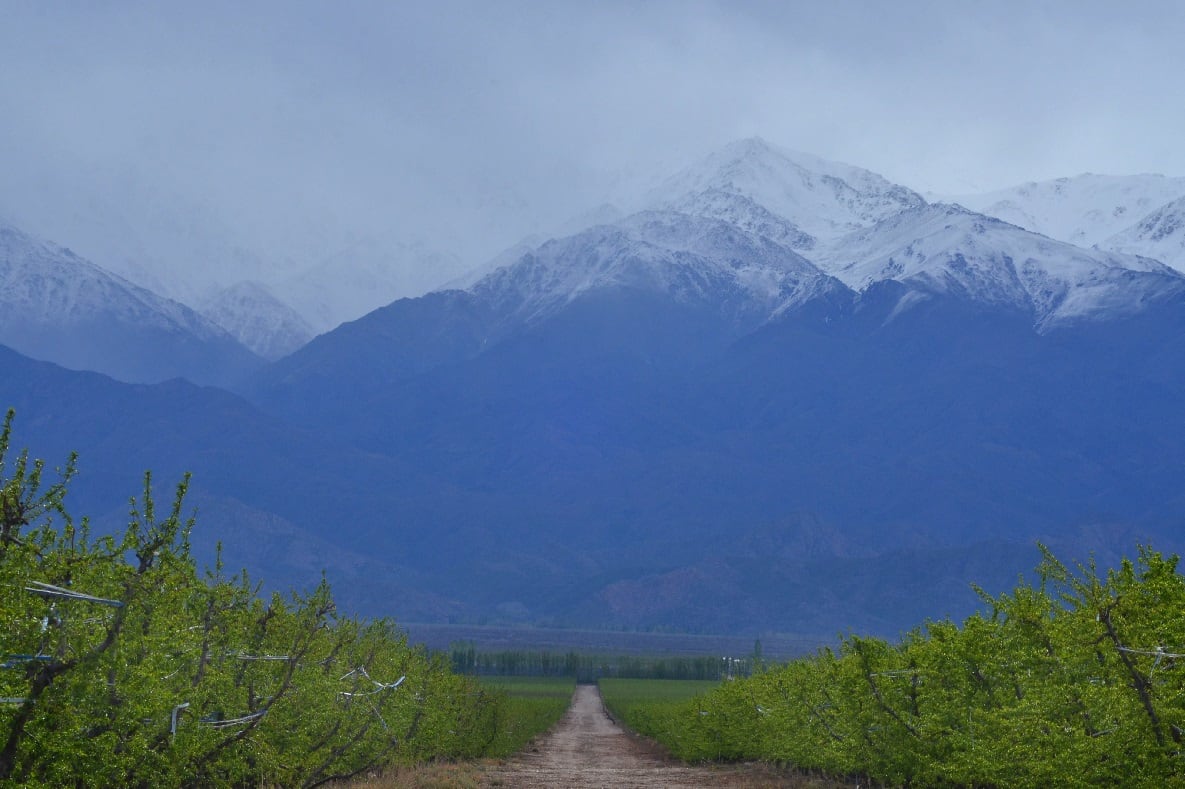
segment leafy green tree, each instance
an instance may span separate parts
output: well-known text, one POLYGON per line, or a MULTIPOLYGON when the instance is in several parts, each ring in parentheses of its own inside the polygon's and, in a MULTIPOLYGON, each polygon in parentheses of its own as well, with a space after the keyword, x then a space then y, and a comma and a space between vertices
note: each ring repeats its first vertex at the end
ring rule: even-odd
POLYGON ((1185 580, 1177 569, 1178 560, 1141 547, 1138 558, 1102 575, 1092 563, 1069 569, 1043 548, 1037 584, 1020 583, 1013 591, 994 597, 981 592, 987 610, 958 625, 950 621, 929 622, 895 644, 857 636, 844 638, 838 650, 824 649, 817 654, 725 686, 674 711, 658 705, 637 711, 632 718, 686 759, 762 759, 895 785, 1040 787, 1090 785, 1163 786, 1185 782, 1182 760, 1185 719, 1185 580))
POLYGON ((309 593, 262 597, 245 573, 226 578, 221 559, 206 574, 198 573, 188 542, 194 519, 185 515, 186 477, 178 486, 170 508, 158 514, 148 474, 122 534, 92 536, 85 521, 75 525, 63 503, 75 467, 72 456, 51 485, 44 482, 44 463, 10 451, 12 412, 0 431, 0 756, 0 784, 28 786, 314 786, 392 762, 477 755, 491 742, 502 694, 483 692, 473 680, 452 675, 446 662, 411 648, 390 620, 363 622, 339 615, 325 579, 309 593))

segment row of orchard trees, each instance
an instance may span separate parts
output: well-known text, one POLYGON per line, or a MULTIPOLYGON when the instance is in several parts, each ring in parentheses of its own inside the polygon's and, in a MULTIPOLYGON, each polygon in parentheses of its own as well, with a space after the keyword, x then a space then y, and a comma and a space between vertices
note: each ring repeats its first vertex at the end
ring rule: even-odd
POLYGON ((184 481, 167 513, 156 512, 147 477, 142 498, 133 501, 130 523, 122 535, 96 537, 70 519, 62 505, 74 460, 49 484, 42 464, 9 451, 11 411, 0 432, 0 785, 155 786, 312 786, 383 764, 477 755, 493 737, 501 697, 449 672, 447 662, 411 648, 389 621, 364 622, 338 615, 325 582, 306 595, 261 597, 244 574, 226 578, 219 567, 200 574, 189 552, 190 521, 183 516, 184 481))
POLYGON ((678 756, 690 760, 759 759, 835 774, 857 775, 890 785, 1022 786, 1113 785, 1154 787, 1185 784, 1185 582, 1176 569, 1177 560, 1142 548, 1137 560, 1101 576, 1093 565, 1069 569, 1045 551, 1038 585, 1025 584, 997 598, 983 594, 987 610, 958 626, 948 621, 931 623, 894 645, 874 638, 848 637, 839 646, 750 678, 730 683, 672 712, 645 719, 645 732, 665 742, 678 756))

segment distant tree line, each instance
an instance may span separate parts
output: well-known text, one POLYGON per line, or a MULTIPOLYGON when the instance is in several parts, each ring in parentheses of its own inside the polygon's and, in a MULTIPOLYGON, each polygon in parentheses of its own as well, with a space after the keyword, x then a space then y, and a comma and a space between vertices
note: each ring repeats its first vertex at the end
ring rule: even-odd
POLYGON ((749 677, 760 662, 760 641, 753 654, 741 657, 721 656, 620 656, 581 653, 574 650, 561 653, 544 650, 481 650, 472 642, 453 642, 448 653, 453 671, 460 674, 487 676, 510 676, 571 677, 580 682, 591 682, 604 678, 720 680, 732 677, 749 677))

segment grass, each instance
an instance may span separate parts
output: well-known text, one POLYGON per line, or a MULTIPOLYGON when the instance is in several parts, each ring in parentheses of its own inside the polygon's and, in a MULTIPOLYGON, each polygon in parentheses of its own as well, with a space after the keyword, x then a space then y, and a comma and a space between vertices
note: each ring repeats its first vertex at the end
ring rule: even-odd
POLYGON ((530 698, 563 698, 566 703, 570 701, 575 688, 575 681, 570 677, 495 676, 483 676, 478 678, 482 685, 488 688, 503 690, 513 697, 530 698))
MULTIPOLYGON (((570 678, 520 677, 480 677, 481 684, 489 689, 503 692, 505 697, 499 713, 496 736, 484 754, 486 758, 503 759, 520 751, 534 738, 551 728, 563 715, 569 706, 575 689, 575 680, 570 678)), ((344 782, 343 789, 475 789, 482 786, 482 761, 455 763, 428 763, 406 766, 393 766, 369 776, 344 782)))
POLYGON ((624 719, 624 712, 635 707, 669 703, 677 704, 711 691, 720 686, 720 682, 716 680, 669 680, 647 679, 602 679, 599 684, 603 698, 611 711, 620 718, 624 719))
POLYGON ((621 724, 637 733, 653 739, 669 747, 668 735, 672 722, 680 719, 680 710, 688 701, 720 686, 720 682, 715 680, 602 679, 599 684, 606 707, 621 724))
POLYGON ((496 736, 485 755, 496 758, 505 758, 519 751, 537 736, 551 728, 563 715, 570 704, 576 682, 571 678, 525 677, 481 677, 481 683, 487 687, 505 692, 506 698, 498 722, 496 736))

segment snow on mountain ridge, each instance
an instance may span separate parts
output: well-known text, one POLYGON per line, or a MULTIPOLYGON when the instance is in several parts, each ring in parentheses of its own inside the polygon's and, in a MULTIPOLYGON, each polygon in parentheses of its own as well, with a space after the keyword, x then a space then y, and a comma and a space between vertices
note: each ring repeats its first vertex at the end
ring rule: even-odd
POLYGON ((791 221, 775 214, 746 195, 730 192, 720 188, 711 188, 700 192, 689 193, 682 198, 670 202, 666 208, 673 211, 722 220, 754 234, 760 235, 797 251, 806 252, 816 247, 817 239, 802 230, 791 221))
POLYGON ((24 355, 74 369, 101 372, 124 381, 154 383, 181 376, 202 384, 229 385, 263 362, 221 328, 189 308, 133 284, 55 244, 31 236, 11 226, 0 226, 0 342, 24 355))
POLYGON ((908 283, 914 291, 898 307, 903 310, 927 294, 953 295, 984 304, 1029 312, 1039 330, 1065 321, 1136 313, 1150 301, 1185 290, 1185 277, 1151 258, 1077 247, 953 204, 925 204, 903 211, 812 250, 813 262, 767 237, 723 220, 666 211, 644 211, 611 225, 600 225, 568 238, 549 241, 479 280, 470 290, 488 297, 500 310, 533 321, 557 310, 586 293, 600 288, 629 287, 668 294, 678 301, 740 305, 749 320, 765 321, 840 282, 858 293, 883 280, 908 283))
POLYGON ((312 339, 315 333, 311 326, 294 310, 275 297, 267 287, 258 282, 244 281, 221 291, 207 299, 202 307, 202 315, 220 326, 263 359, 274 360, 294 351, 312 339))
POLYGON ((803 153, 782 150, 759 138, 751 138, 730 144, 672 177, 644 198, 646 207, 680 210, 689 213, 699 213, 692 196, 703 195, 712 197, 702 210, 705 215, 720 217, 719 197, 721 193, 739 195, 750 200, 814 238, 826 241, 873 223, 908 208, 926 204, 921 196, 870 171, 803 153))
POLYGON ((69 249, 30 236, 11 226, 0 225, 0 289, 9 310, 21 313, 26 319, 52 321, 83 318, 99 312, 121 309, 127 319, 146 325, 185 331, 201 339, 231 339, 228 333, 183 304, 160 296, 96 265, 78 256, 69 249))
POLYGON ((672 212, 644 211, 610 225, 600 225, 564 239, 551 240, 483 278, 469 289, 529 321, 540 319, 586 293, 601 289, 623 287, 668 294, 678 302, 727 304, 734 312, 763 320, 775 311, 807 298, 831 279, 807 260, 786 247, 722 221, 672 212))
MULTIPOLYGON (((141 225, 133 226, 118 201, 95 203, 103 209, 88 214, 81 195, 67 214, 79 213, 77 239, 124 263, 127 276, 169 273, 170 294, 207 310, 245 344, 270 356, 292 345, 306 331, 287 309, 299 313, 310 332, 326 330, 404 295, 422 292, 431 272, 458 271, 459 260, 418 243, 351 234, 334 218, 268 231, 285 242, 281 248, 260 247, 213 206, 184 201, 151 185, 141 172, 125 175, 122 188, 134 205, 156 207, 140 214, 141 225), (268 298, 236 285, 242 279, 266 283, 268 298)), ((777 147, 757 137, 726 145, 633 199, 633 207, 715 219, 780 247, 823 259, 836 248, 836 240, 927 205, 923 197, 868 170, 777 147)), ((974 209, 994 200, 996 215, 1052 237, 1155 257, 1185 269, 1185 239, 1179 242, 1169 210, 1150 226, 1138 218, 1185 193, 1185 177, 1082 175, 962 199, 974 209)), ((755 252, 755 264, 723 270, 716 252, 679 248, 669 234, 662 240, 633 235, 635 248, 618 252, 635 257, 635 269, 615 272, 619 280, 669 289, 691 299, 694 287, 663 267, 681 259, 698 276, 720 277, 717 284, 757 300, 782 291, 786 275, 755 252)), ((1008 302, 1052 288, 1067 306, 1069 293, 1052 284, 1036 285, 1043 275, 1029 266, 1030 281, 996 272, 983 293, 1008 302)), ((520 261, 525 250, 517 249, 452 285, 471 290, 502 266, 520 261)), ((626 227, 613 206, 603 205, 581 216, 576 223, 626 227)), ((176 320, 189 319, 171 301, 161 309, 176 320)), ((594 286, 577 278, 565 282, 575 294, 594 286)), ((561 278, 553 271, 546 276, 559 299, 561 278)), ((941 281, 956 281, 949 265, 941 281)), ((47 203, 43 215, 62 216, 47 203)), ((564 239, 576 231, 570 227, 561 230, 564 239)), ((932 274, 917 273, 919 283, 932 274)))
POLYGON ((1141 221, 1131 227, 1104 240, 1099 246, 1107 249, 1150 257, 1163 261, 1180 271, 1185 271, 1185 195, 1144 216, 1141 221))
POLYGON ((1185 277, 1153 259, 1083 248, 1058 241, 953 204, 934 204, 906 212, 839 240, 818 256, 819 265, 859 292, 884 279, 906 282, 928 292, 960 294, 977 302, 1031 310, 1038 328, 1077 318, 1138 312, 1151 297, 1185 290, 1185 277))
POLYGON ((1088 174, 1039 182, 1030 182, 1006 189, 982 194, 954 196, 945 198, 979 212, 1005 220, 1031 231, 1080 246, 1110 248, 1104 240, 1140 222, 1142 218, 1169 202, 1185 195, 1185 179, 1153 174, 1122 176, 1088 174))
MULTIPOLYGON (((420 295, 463 269, 459 259, 381 225, 363 230, 347 215, 308 204, 304 195, 285 195, 283 202, 291 209, 273 213, 266 221, 249 223, 229 204, 177 190, 151 168, 115 167, 87 171, 79 162, 75 168, 51 174, 24 173, 25 179, 0 190, 0 209, 13 226, 68 246, 86 259, 136 285, 199 310, 224 291, 246 281, 260 283, 317 331, 325 331, 403 296, 420 295)), ((250 315, 231 317, 223 309, 223 318, 243 328, 255 323, 250 315)), ((265 346, 274 339, 266 336, 251 338, 254 345, 265 346)))

